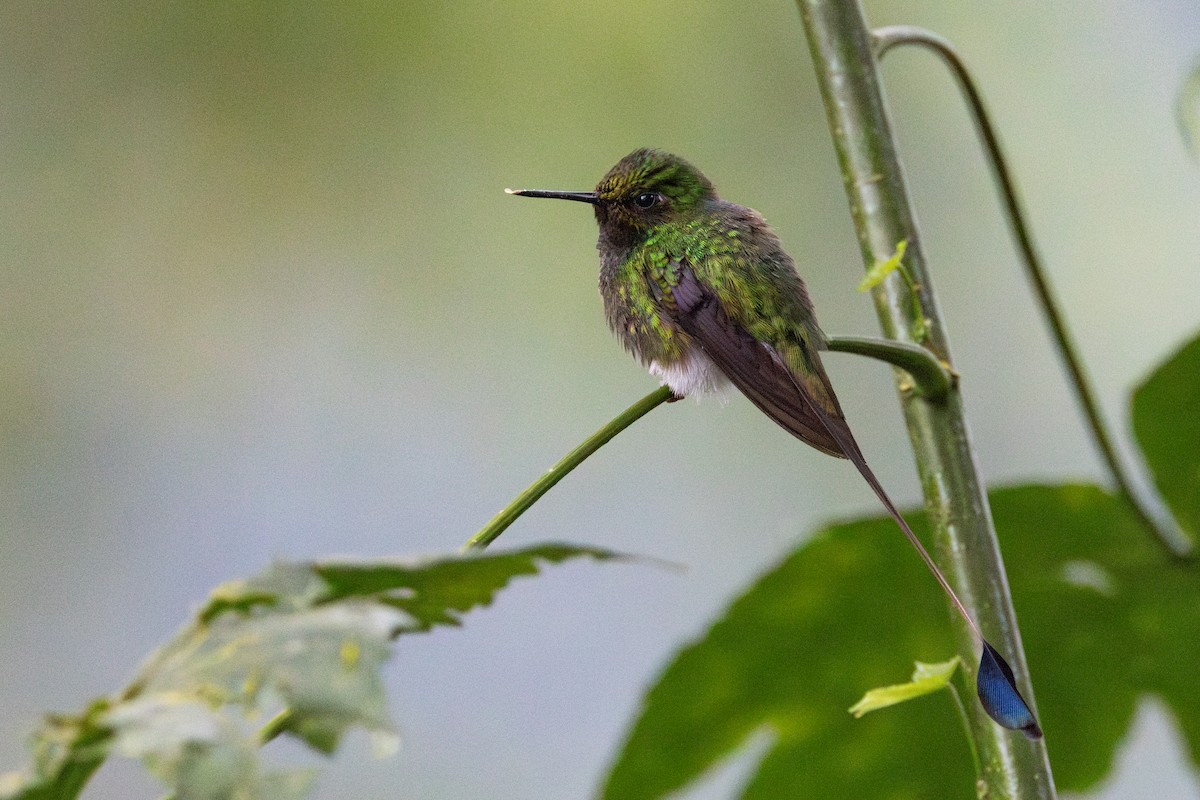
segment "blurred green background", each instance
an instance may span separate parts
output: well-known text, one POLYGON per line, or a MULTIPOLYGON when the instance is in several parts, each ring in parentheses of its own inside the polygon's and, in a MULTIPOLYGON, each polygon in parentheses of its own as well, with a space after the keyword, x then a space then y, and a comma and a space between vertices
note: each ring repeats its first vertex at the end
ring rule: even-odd
MULTIPOLYGON (((24 738, 44 710, 69 710, 122 685, 144 653, 166 638, 217 582, 255 572, 272 559, 451 551, 563 452, 655 384, 609 339, 595 289, 594 223, 586 209, 506 198, 504 186, 587 189, 622 155, 641 144, 663 147, 694 160, 728 198, 760 209, 799 262, 829 333, 877 331, 869 299, 853 291, 862 271, 796 8, 790 3, 641 2, 47 3, 14 0, 0 9, 0 769, 25 763, 24 738)), ((729 405, 681 403, 658 411, 597 455, 510 530, 501 545, 564 539, 650 554, 688 565, 683 575, 643 566, 570 565, 515 586, 461 629, 406 641, 387 671, 394 712, 406 741, 397 758, 374 762, 360 736, 324 771, 317 797, 580 798, 595 788, 649 682, 676 647, 696 636, 730 597, 822 521, 877 509, 850 467, 798 445, 739 398, 729 405)), ((1056 285, 1110 417, 1125 428, 1127 390, 1198 323, 1200 171, 1178 134, 1173 100, 1200 47, 1200 8, 1193 3, 952 3, 868 2, 871 22, 924 24, 954 39, 974 67, 998 123, 1056 285)), ((1013 254, 980 156, 949 79, 929 57, 900 51, 885 67, 895 121, 963 384, 981 467, 991 483, 1103 478, 1013 254)), ((870 462, 899 503, 920 497, 888 369, 836 354, 826 362, 870 462)), ((1167 718, 1149 701, 1099 798, 1195 797, 1199 791, 1167 718)), ((157 796, 137 767, 113 762, 97 776, 92 797, 157 796)), ((716 775, 696 796, 727 797, 745 760, 716 775)))

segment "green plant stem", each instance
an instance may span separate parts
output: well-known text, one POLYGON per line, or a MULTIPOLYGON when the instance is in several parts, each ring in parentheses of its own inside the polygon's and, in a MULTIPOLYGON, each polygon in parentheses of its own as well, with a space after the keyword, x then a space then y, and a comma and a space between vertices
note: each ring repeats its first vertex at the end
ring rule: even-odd
MULTIPOLYGON (((963 728, 965 737, 972 759, 973 765, 976 775, 982 774, 982 766, 972 733, 971 720, 957 687, 951 681, 946 687, 956 709, 963 728)), ((964 679, 967 674, 966 670, 960 668, 959 673, 964 679)))
POLYGON ((909 373, 917 392, 931 402, 941 402, 957 382, 957 375, 925 348, 915 344, 871 337, 828 337, 825 349, 830 351, 848 353, 865 356, 888 363, 909 373))
MULTIPOLYGON (((901 239, 909 242, 905 260, 916 281, 924 317, 929 321, 927 346, 943 363, 952 364, 932 281, 927 271, 879 80, 873 46, 861 8, 857 0, 798 0, 865 265, 887 259, 901 239)), ((900 396, 936 542, 936 556, 963 602, 970 608, 987 636, 1010 660, 1023 696, 1033 707, 1034 696, 984 487, 976 468, 959 391, 953 388, 942 403, 933 403, 910 392, 900 396)), ((1056 795, 1044 744, 996 726, 977 703, 968 710, 972 735, 981 761, 980 785, 991 799, 1048 800, 1056 795)), ((915 317, 909 289, 892 276, 872 292, 885 337, 908 340, 915 317)), ((967 625, 955 619, 959 650, 966 663, 977 663, 974 638, 967 625)))
POLYGON ((655 390, 631 406, 566 455, 497 514, 463 546, 464 551, 485 549, 510 525, 552 487, 598 449, 647 413, 672 397, 671 391, 665 386, 655 390))
POLYGON ((1156 492, 1134 481, 1114 444, 1115 437, 1104 419, 1076 346, 1068 330, 1059 304, 1048 281, 998 137, 980 93, 964 61, 949 41, 933 32, 914 26, 890 26, 874 30, 872 35, 877 58, 881 58, 895 46, 906 45, 922 47, 936 54, 953 75, 970 112, 996 182, 1009 226, 1029 280, 1045 317, 1095 444, 1119 490, 1127 497, 1135 512, 1162 546, 1174 557, 1184 559, 1193 556, 1193 545, 1156 492))

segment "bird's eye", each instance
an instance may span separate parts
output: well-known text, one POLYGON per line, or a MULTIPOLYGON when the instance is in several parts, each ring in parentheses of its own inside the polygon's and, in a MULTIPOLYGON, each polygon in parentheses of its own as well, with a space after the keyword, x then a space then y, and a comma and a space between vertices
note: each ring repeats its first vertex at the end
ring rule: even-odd
POLYGON ((636 206, 643 209, 648 209, 658 204, 662 198, 660 194, 647 192, 636 196, 633 201, 636 206))

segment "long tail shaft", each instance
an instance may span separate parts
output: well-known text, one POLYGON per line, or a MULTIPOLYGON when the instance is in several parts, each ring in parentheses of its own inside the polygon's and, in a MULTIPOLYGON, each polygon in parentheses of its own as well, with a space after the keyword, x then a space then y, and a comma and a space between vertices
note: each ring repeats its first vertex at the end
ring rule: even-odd
POLYGON ((849 458, 859 471, 908 540, 917 552, 964 620, 982 642, 983 637, 977 624, 950 584, 942 571, 937 565, 926 548, 896 508, 881 485, 860 454, 855 454, 849 458))
POLYGON ((831 419, 828 413, 814 403, 813 407, 831 435, 841 446, 844 454, 858 470, 919 555, 978 640, 982 653, 976 677, 978 696, 986 712, 998 723, 1007 728, 1020 730, 1031 739, 1041 738, 1043 734, 1032 711, 1017 688, 1015 677, 1010 667, 1001 655, 983 636, 977 624, 925 547, 899 512, 866 462, 862 453, 845 423, 831 419))
POLYGON ((816 403, 812 403, 813 408, 821 418, 830 434, 840 445, 843 453, 858 470, 919 555, 940 586, 979 640, 983 642, 983 636, 977 624, 925 547, 892 502, 881 484, 867 464, 863 455, 852 435, 844 424, 839 424, 830 418, 829 414, 816 403))

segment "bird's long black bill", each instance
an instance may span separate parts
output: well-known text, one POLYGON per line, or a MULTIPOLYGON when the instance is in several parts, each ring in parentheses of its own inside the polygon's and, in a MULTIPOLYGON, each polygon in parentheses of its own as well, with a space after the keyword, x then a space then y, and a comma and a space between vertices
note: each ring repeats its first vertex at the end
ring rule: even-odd
POLYGON ((506 193, 519 196, 570 200, 584 202, 595 205, 599 200, 594 192, 584 192, 514 189, 505 189, 506 193))

